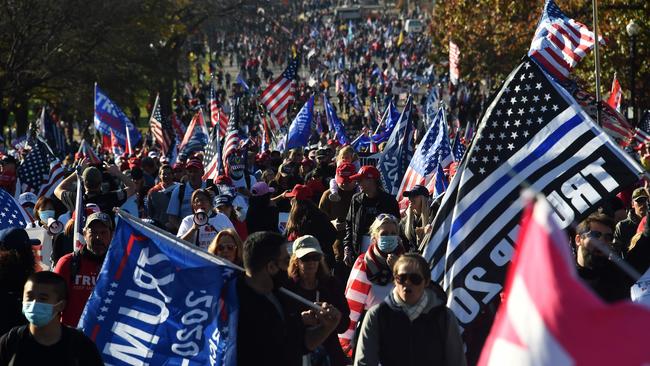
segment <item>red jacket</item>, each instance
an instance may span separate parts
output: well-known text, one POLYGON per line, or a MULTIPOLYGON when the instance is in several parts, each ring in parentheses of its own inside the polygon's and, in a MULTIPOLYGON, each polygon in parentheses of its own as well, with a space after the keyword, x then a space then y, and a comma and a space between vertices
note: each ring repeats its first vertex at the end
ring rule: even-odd
POLYGON ((88 254, 83 254, 81 251, 78 255, 80 262, 74 280, 71 277, 71 267, 73 260, 73 253, 65 254, 57 263, 54 272, 60 274, 66 281, 68 292, 67 304, 62 314, 62 321, 65 325, 76 327, 86 303, 95 286, 103 261, 100 261, 88 254))

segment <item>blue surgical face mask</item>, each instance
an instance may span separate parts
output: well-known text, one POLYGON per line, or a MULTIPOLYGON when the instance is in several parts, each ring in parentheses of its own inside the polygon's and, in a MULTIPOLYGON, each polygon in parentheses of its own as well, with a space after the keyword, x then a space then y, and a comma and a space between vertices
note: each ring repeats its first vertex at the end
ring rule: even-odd
POLYGON ((377 241, 377 245, 380 250, 384 253, 392 253, 397 247, 399 243, 399 239, 398 236, 394 235, 389 235, 391 236, 380 236, 377 241))
POLYGON ((33 301, 23 302, 22 312, 28 321, 32 324, 38 327, 45 326, 53 319, 54 315, 54 305, 52 304, 33 301))
POLYGON ((47 222, 49 218, 55 218, 55 211, 53 210, 44 210, 39 212, 39 217, 41 221, 47 223, 47 222))

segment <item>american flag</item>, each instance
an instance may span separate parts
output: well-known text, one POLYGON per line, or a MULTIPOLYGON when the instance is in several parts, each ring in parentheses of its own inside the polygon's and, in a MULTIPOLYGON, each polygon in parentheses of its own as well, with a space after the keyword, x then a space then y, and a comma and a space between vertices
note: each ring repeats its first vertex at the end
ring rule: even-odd
MULTIPOLYGON (((130 128, 131 127, 127 126, 126 131, 126 138, 125 153, 127 156, 131 156, 134 155, 134 148, 133 148, 130 136, 130 131, 129 133, 130 128)), ((112 133, 113 133, 112 129, 111 132, 112 133)))
POLYGON ((47 144, 39 138, 37 138, 29 143, 32 148, 18 168, 17 173, 21 183, 23 192, 35 192, 39 196, 43 196, 50 197, 56 187, 65 177, 65 172, 58 158, 56 158, 47 144))
POLYGON ((39 135, 43 137, 47 142, 49 146, 53 148, 53 151, 57 152, 59 157, 64 156, 67 152, 67 146, 65 136, 62 130, 47 112, 45 107, 43 107, 41 113, 40 122, 40 126, 39 135))
POLYGON ((454 160, 454 161, 459 162, 461 161, 466 149, 466 148, 461 141, 460 135, 461 134, 457 132, 452 146, 452 152, 454 160))
MULTIPOLYGON (((597 103, 595 97, 591 94, 577 88, 573 93, 573 96, 591 118, 596 121, 598 116, 597 106, 600 105, 600 124, 606 133, 615 140, 622 146, 628 146, 635 137, 635 133, 634 129, 621 114, 607 104, 601 101, 597 103)), ((642 141, 642 139, 637 141, 642 141)))
POLYGON ((635 133, 634 137, 637 142, 641 144, 650 143, 650 111, 646 112, 644 116, 635 129, 635 133))
MULTIPOLYGON (((431 263, 433 281, 441 282, 451 296, 448 305, 465 329, 464 334, 477 335, 478 329, 473 327, 473 322, 484 307, 499 298, 507 266, 512 254, 522 207, 522 185, 545 195, 555 208, 557 216, 565 227, 580 220, 598 207, 603 198, 612 196, 619 190, 637 181, 643 170, 637 163, 608 138, 564 89, 546 76, 535 63, 526 58, 508 77, 486 111, 475 136, 446 193, 432 225, 432 235, 422 254, 431 263), (484 286, 472 286, 473 280, 478 278, 484 286)), ((467 343, 468 349, 475 351, 480 345, 467 343)), ((481 336, 476 336, 477 343, 482 343, 481 336)))
POLYGON ((238 130, 239 108, 239 99, 236 99, 234 104, 229 122, 228 128, 224 142, 223 149, 222 157, 222 161, 225 167, 229 155, 236 152, 239 148, 241 142, 239 137, 238 130))
POLYGON ((16 199, 3 189, 0 189, 0 230, 15 227, 24 227, 32 221, 29 215, 22 207, 16 199))
POLYGON ((295 80, 298 68, 298 57, 293 57, 289 62, 287 67, 281 76, 268 85, 261 95, 261 102, 266 108, 270 116, 272 129, 275 130, 279 128, 286 122, 288 105, 294 101, 295 80))
POLYGON ((219 126, 218 131, 218 138, 225 136, 228 124, 228 118, 226 114, 220 106, 217 100, 215 88, 213 82, 210 85, 210 99, 209 103, 210 113, 210 117, 211 123, 213 127, 219 126))
POLYGON ((75 160, 79 161, 85 158, 89 161, 90 164, 100 164, 101 161, 93 149, 88 142, 84 139, 81 140, 80 146, 75 156, 75 160))
POLYGON ((450 40, 449 49, 449 56, 450 76, 450 80, 454 85, 458 84, 459 76, 460 78, 459 63, 459 59, 460 51, 458 46, 454 42, 450 40))
POLYGON ((219 134, 217 128, 213 128, 211 132, 210 141, 206 148, 204 152, 203 163, 205 170, 202 180, 210 179, 215 180, 222 170, 221 165, 220 153, 221 148, 219 140, 219 134))
POLYGON ((81 167, 79 165, 75 172, 77 180, 76 181, 75 213, 75 219, 73 229, 74 229, 73 236, 73 247, 75 252, 79 251, 85 243, 85 239, 83 235, 83 228, 85 224, 86 216, 85 207, 83 197, 83 184, 81 167))
POLYGON ((438 164, 445 166, 449 165, 453 160, 447 131, 447 127, 444 108, 439 108, 434 119, 427 132, 418 146, 407 168, 398 191, 397 198, 398 202, 402 200, 403 196, 403 192, 410 190, 416 185, 426 185, 432 180, 438 164))
MULTIPOLYGON (((541 19, 537 27, 528 55, 547 71, 559 80, 564 80, 581 59, 585 57, 595 45, 594 34, 583 24, 566 16, 552 0, 546 0, 541 19)), ((603 44, 603 38, 599 38, 603 44)))
POLYGON ((163 155, 167 155, 172 143, 174 137, 171 125, 168 120, 164 120, 161 113, 160 101, 159 100, 159 95, 157 95, 154 104, 150 118, 151 131, 153 135, 155 141, 160 145, 163 155))
POLYGON ((176 136, 176 141, 182 141, 185 134, 187 130, 187 128, 183 122, 177 118, 175 113, 172 113, 171 122, 172 127, 174 132, 176 136))

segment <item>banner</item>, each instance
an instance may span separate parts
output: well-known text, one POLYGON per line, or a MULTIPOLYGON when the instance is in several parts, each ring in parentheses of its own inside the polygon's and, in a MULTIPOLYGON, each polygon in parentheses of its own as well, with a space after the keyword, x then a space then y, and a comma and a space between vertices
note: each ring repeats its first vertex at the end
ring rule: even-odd
POLYGON ((228 266, 218 258, 187 245, 174 237, 142 222, 123 212, 118 212, 118 225, 93 292, 82 315, 79 327, 95 342, 105 364, 117 365, 236 365, 236 338, 238 307, 235 278, 238 271, 228 266))
POLYGON ((113 102, 96 84, 95 86, 95 97, 94 126, 103 135, 109 136, 112 129, 121 146, 127 146, 126 135, 126 128, 129 128, 130 139, 134 147, 141 139, 141 134, 118 105, 113 102))

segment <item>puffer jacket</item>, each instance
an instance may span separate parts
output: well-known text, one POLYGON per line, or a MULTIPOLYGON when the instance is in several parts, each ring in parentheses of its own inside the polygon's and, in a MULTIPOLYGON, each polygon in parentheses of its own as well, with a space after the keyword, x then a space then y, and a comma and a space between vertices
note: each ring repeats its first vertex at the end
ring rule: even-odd
POLYGON ((358 254, 363 236, 368 234, 368 230, 375 218, 380 214, 384 213, 393 215, 399 220, 400 215, 398 203, 393 196, 387 193, 382 190, 378 190, 377 195, 374 199, 370 199, 362 192, 356 193, 352 198, 346 221, 346 233, 343 241, 344 247, 351 247, 354 253, 358 254))

